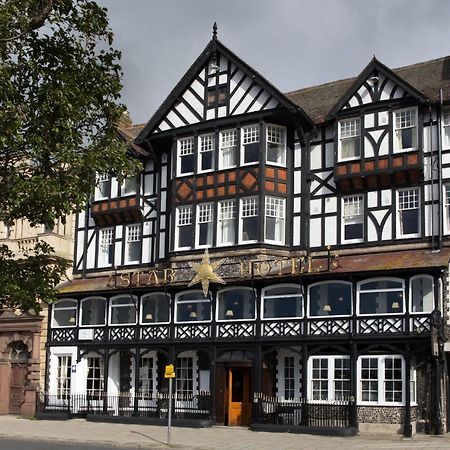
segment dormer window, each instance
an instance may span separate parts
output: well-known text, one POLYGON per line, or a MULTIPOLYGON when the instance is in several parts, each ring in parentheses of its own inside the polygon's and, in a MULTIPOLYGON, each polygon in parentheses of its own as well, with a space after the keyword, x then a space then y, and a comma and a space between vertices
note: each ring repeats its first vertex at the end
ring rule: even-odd
POLYGON ((353 118, 339 121, 339 134, 338 153, 338 157, 339 161, 350 159, 360 158, 361 154, 360 149, 360 120, 357 118, 353 118))
POLYGON ((198 172, 203 172, 208 171, 213 169, 214 162, 215 138, 214 134, 206 134, 208 135, 203 135, 199 137, 199 151, 198 172))
POLYGON ((183 138, 178 141, 178 159, 177 163, 178 169, 178 175, 194 174, 194 165, 195 161, 194 152, 194 139, 191 137, 187 138, 183 138))
POLYGON ((271 125, 267 125, 267 154, 266 159, 268 163, 284 166, 286 165, 286 131, 284 127, 277 126, 271 125))
POLYGON ((258 162, 260 157, 259 130, 259 126, 258 124, 247 126, 242 128, 242 147, 241 162, 243 165, 250 164, 258 162))
POLYGON ((403 151, 412 150, 417 148, 417 112, 416 108, 410 108, 399 110, 394 112, 395 121, 394 126, 395 130, 394 135, 394 151, 403 151))

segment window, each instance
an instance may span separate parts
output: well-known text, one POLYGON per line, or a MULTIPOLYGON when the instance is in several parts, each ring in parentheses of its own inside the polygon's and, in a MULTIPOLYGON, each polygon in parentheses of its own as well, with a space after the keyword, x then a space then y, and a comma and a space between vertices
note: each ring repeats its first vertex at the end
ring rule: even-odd
POLYGON ((241 229, 240 236, 240 240, 242 243, 251 242, 256 242, 258 235, 258 197, 249 197, 241 199, 241 205, 240 228, 241 229))
POLYGON ((241 164, 249 164, 254 163, 259 161, 260 157, 259 132, 259 125, 250 125, 242 128, 241 133, 242 138, 242 143, 241 164))
POLYGON ((136 306, 137 298, 129 296, 119 296, 111 299, 110 304, 110 325, 115 325, 136 324, 136 306))
POLYGON ((178 172, 177 170, 178 175, 189 174, 194 174, 194 164, 195 160, 194 151, 194 140, 191 136, 190 138, 186 138, 178 140, 178 162, 177 160, 178 172))
POLYGON ((205 298, 203 292, 198 290, 194 290, 192 291, 186 291, 176 295, 176 309, 175 320, 177 323, 184 322, 211 321, 211 299, 208 297, 205 298))
POLYGON ((141 251, 140 245, 141 239, 141 229, 140 225, 130 225, 126 227, 126 246, 125 250, 126 258, 126 263, 137 263, 140 261, 141 251))
POLYGON ((104 381, 102 358, 97 356, 92 356, 87 358, 87 365, 86 392, 88 396, 92 399, 100 399, 103 392, 103 379, 104 381))
POLYGON ((212 202, 207 204, 201 204, 197 206, 197 247, 208 247, 212 246, 213 242, 213 206, 212 202))
POLYGON ((136 176, 129 178, 125 179, 123 185, 122 184, 121 195, 123 196, 132 195, 137 193, 138 185, 138 180, 137 176, 136 176))
POLYGON ((310 382, 308 386, 308 396, 311 400, 320 401, 348 400, 350 396, 350 357, 337 355, 335 356, 314 356, 309 359, 309 364, 310 382))
POLYGON ((227 85, 221 85, 217 87, 210 87, 208 88, 207 99, 207 103, 208 107, 213 107, 217 106, 226 105, 227 95, 228 92, 227 85))
POLYGON ((194 231, 192 219, 192 206, 184 206, 176 208, 176 223, 177 227, 176 240, 176 249, 191 249, 194 244, 194 231))
POLYGON ((68 299, 63 299, 54 303, 52 307, 52 315, 53 313, 52 326, 55 327, 74 327, 77 322, 77 304, 76 300, 68 299))
POLYGON ((100 237, 99 260, 99 266, 109 266, 113 264, 114 252, 114 228, 106 228, 100 230, 100 237))
POLYGON ((358 285, 358 295, 359 313, 372 315, 375 314, 385 314, 404 313, 404 284, 403 280, 391 279, 374 279, 361 282, 358 285))
POLYGON ((398 355, 388 356, 361 356, 358 361, 359 384, 358 401, 362 404, 368 403, 387 404, 395 404, 400 405, 404 403, 404 361, 402 357, 398 355))
POLYGON ((267 127, 267 154, 266 159, 268 163, 271 163, 284 166, 286 165, 286 131, 284 127, 269 125, 267 127))
POLYGON ((284 399, 289 400, 293 400, 295 397, 295 358, 292 356, 285 356, 284 359, 284 399))
POLYGON ((231 245, 236 243, 236 210, 235 206, 236 206, 235 200, 226 200, 218 203, 218 213, 219 217, 218 224, 218 232, 217 239, 218 245, 231 245))
POLYGON ((151 293, 143 296, 141 300, 141 324, 162 323, 168 323, 170 320, 169 311, 170 313, 170 298, 168 294, 162 293, 151 293))
POLYGON ((265 241, 278 244, 285 244, 285 199, 267 196, 265 200, 265 241))
POLYGON ((363 239, 364 224, 363 207, 363 197, 359 195, 357 196, 344 197, 342 206, 343 212, 343 242, 361 242, 363 239))
POLYGON ((410 279, 410 294, 411 302, 410 311, 413 313, 429 313, 433 311, 434 307, 434 285, 432 276, 423 275, 419 275, 410 279))
POLYGON ((71 356, 58 356, 57 381, 57 400, 65 400, 69 398, 71 391, 71 368, 72 362, 71 356))
POLYGON ((341 282, 323 282, 314 284, 309 287, 309 316, 327 316, 350 315, 352 311, 352 288, 351 283, 341 282))
POLYGON ((398 190, 398 216, 399 236, 419 236, 420 230, 419 188, 414 188, 410 189, 398 190))
POLYGON ((450 148, 450 110, 444 110, 442 114, 442 144, 443 148, 448 149, 450 148))
POLYGON ((361 156, 360 149, 360 119, 347 119, 339 122, 339 138, 338 153, 340 161, 350 159, 358 158, 361 156))
POLYGON ((104 325, 105 323, 106 299, 99 297, 86 298, 81 301, 81 325, 83 326, 104 325))
POLYGON ((444 217, 444 225, 447 232, 450 232, 450 184, 446 184, 448 185, 444 185, 444 206, 445 210, 444 217))
POLYGON ((202 172, 214 169, 214 158, 215 142, 215 138, 214 134, 209 134, 207 135, 203 135, 199 137, 199 161, 198 172, 202 172))
POLYGON ((262 318, 265 319, 299 318, 303 316, 302 309, 302 298, 300 286, 296 285, 279 285, 263 289, 262 294, 262 318))
POLYGON ((237 163, 237 130, 228 130, 220 132, 220 144, 219 169, 224 169, 229 168, 236 167, 237 163))
POLYGON ((192 396, 194 393, 194 366, 192 357, 178 357, 175 370, 176 372, 176 388, 177 396, 186 397, 192 396))
POLYGON ((97 177, 97 183, 95 191, 95 197, 94 195, 95 200, 99 200, 104 199, 109 197, 111 193, 111 178, 106 174, 98 174, 97 177))
POLYGON ((154 376, 155 372, 154 361, 154 357, 141 357, 139 363, 139 395, 148 398, 153 396, 154 387, 154 376))
POLYGON ((255 319, 255 295, 253 289, 249 288, 232 288, 230 289, 226 289, 218 292, 217 296, 218 300, 217 316, 219 321, 240 320, 251 320, 255 319))
POLYGON ((394 150, 399 151, 417 149, 417 128, 416 121, 417 113, 415 108, 411 108, 395 111, 394 114, 395 119, 394 142, 394 150))

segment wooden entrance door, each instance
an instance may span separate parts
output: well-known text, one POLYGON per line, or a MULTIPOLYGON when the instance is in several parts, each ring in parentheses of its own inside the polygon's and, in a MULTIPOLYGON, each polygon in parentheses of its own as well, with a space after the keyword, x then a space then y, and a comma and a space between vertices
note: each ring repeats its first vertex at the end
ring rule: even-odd
POLYGON ((21 406, 24 401, 25 389, 26 382, 27 376, 27 372, 28 364, 22 364, 13 363, 11 366, 11 372, 10 395, 10 413, 15 414, 21 414, 21 406))
POLYGON ((250 368, 237 367, 235 368, 229 368, 228 387, 228 425, 233 426, 249 426, 251 419, 250 379, 250 368))

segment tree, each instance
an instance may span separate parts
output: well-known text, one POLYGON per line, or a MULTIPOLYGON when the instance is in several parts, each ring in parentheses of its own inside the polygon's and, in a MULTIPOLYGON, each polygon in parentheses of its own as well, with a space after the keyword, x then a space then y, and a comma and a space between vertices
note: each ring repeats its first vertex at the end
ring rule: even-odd
MULTIPOLYGON (((112 47, 113 35, 109 28, 106 9, 89 0, 0 0, 0 220, 10 224, 19 219, 27 219, 32 225, 53 223, 55 219, 83 209, 93 189, 96 173, 112 173, 119 177, 134 173, 139 168, 134 159, 127 157, 127 145, 117 136, 117 125, 125 107, 119 104, 121 85, 120 53, 112 47)), ((14 255, 5 249, 0 250, 0 269, 4 285, 0 290, 0 300, 10 306, 37 307, 38 300, 51 301, 54 297, 53 287, 65 269, 64 264, 51 256, 51 247, 39 245, 28 259, 13 260, 14 255), (33 285, 33 279, 36 283, 35 288, 36 295, 32 303, 24 302, 23 287, 33 285), (18 273, 29 278, 20 277, 20 284, 15 277, 18 273)))

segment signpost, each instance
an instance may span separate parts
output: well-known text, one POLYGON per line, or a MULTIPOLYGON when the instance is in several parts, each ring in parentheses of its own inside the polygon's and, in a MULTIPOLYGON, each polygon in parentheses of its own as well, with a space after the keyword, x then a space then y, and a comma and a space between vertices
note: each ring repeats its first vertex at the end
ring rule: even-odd
POLYGON ((168 419, 167 442, 168 447, 169 445, 170 447, 171 433, 171 429, 172 407, 172 379, 176 377, 175 376, 174 365, 170 364, 165 366, 165 373, 164 377, 169 379, 169 396, 168 419))

